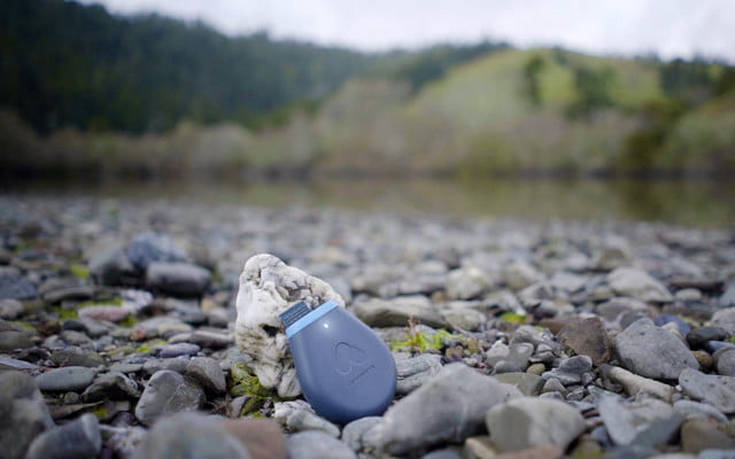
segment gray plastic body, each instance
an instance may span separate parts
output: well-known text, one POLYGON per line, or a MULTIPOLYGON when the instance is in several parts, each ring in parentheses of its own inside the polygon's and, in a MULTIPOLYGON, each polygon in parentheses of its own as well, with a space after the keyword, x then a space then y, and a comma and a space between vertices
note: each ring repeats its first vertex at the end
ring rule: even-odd
POLYGON ((396 386, 396 368, 392 354, 383 341, 367 326, 349 312, 340 307, 336 307, 290 336, 289 342, 301 388, 307 400, 317 413, 331 421, 343 424, 364 416, 381 415, 392 401, 396 386))

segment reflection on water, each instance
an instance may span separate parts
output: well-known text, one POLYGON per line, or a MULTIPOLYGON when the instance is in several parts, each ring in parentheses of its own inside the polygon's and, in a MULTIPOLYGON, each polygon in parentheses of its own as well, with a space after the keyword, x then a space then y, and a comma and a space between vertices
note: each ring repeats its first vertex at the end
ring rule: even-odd
POLYGON ((10 193, 86 195, 92 193, 96 196, 115 197, 143 200, 163 198, 264 206, 323 206, 402 213, 429 213, 458 216, 514 216, 527 218, 614 219, 658 221, 705 227, 723 226, 735 223, 735 185, 728 182, 711 182, 703 180, 664 180, 654 181, 632 180, 493 180, 465 182, 446 180, 329 180, 300 183, 271 183, 157 182, 111 183, 89 186, 74 182, 12 187, 10 193))

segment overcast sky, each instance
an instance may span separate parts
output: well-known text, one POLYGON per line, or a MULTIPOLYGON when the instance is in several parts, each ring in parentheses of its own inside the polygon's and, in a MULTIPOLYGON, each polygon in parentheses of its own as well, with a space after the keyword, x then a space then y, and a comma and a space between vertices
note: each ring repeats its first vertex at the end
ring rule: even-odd
POLYGON ((155 12, 190 20, 200 19, 231 35, 267 30, 276 38, 295 38, 325 44, 333 44, 368 50, 383 50, 398 47, 413 48, 439 42, 474 42, 486 38, 508 41, 519 46, 558 45, 582 51, 631 55, 655 52, 664 58, 689 57, 700 54, 712 57, 723 57, 735 63, 735 0, 392 0, 83 0, 84 3, 103 3, 111 11, 120 13, 155 12))

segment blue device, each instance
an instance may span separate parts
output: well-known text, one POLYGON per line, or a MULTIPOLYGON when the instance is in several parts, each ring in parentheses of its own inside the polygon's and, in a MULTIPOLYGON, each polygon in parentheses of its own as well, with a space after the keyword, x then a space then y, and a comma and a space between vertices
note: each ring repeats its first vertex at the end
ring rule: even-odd
POLYGON ((396 368, 392 354, 384 342, 366 325, 334 301, 329 301, 312 310, 305 302, 300 302, 280 315, 281 320, 285 326, 300 385, 307 400, 317 413, 331 421, 343 424, 365 416, 381 415, 392 401, 396 387, 396 368))

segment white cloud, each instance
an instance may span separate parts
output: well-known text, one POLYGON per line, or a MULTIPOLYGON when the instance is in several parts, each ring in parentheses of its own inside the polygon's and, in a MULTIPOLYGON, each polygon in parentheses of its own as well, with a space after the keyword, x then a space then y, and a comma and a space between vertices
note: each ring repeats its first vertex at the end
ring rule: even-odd
POLYGON ((618 0, 614 1, 572 0, 266 0, 257 1, 236 0, 82 0, 86 3, 101 3, 117 13, 156 12, 189 20, 200 19, 231 35, 266 29, 275 37, 303 39, 323 44, 337 44, 367 50, 383 50, 396 47, 418 47, 442 41, 469 42, 487 38, 507 40, 519 46, 556 45, 597 53, 636 54, 655 52, 665 58, 693 56, 697 54, 720 57, 735 61, 735 5, 729 0, 618 0))

